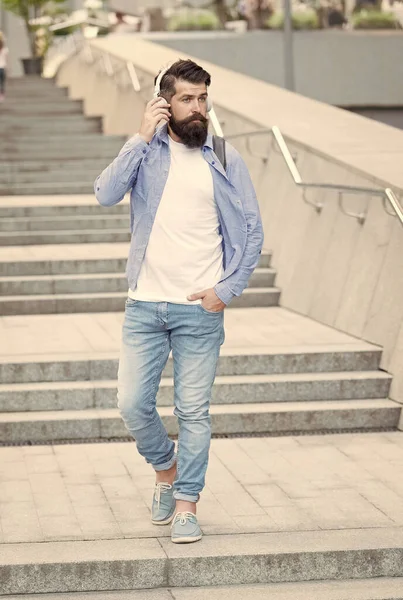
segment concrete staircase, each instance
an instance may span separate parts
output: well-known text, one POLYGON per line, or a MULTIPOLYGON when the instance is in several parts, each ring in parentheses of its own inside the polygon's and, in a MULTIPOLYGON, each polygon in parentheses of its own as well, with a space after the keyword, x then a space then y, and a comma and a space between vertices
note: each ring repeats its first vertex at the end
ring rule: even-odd
MULTIPOLYGON (((220 358, 211 411, 214 435, 219 435, 359 430, 392 429, 397 427, 402 407, 388 399, 391 376, 379 369, 382 349, 360 342, 336 348, 333 343, 301 347, 265 348, 266 340, 264 336, 256 348, 248 347, 224 349, 220 358)), ((96 313, 98 321, 103 323, 109 313, 122 313, 128 290, 124 272, 128 251, 128 205, 126 201, 110 209, 98 206, 94 198, 70 196, 51 202, 18 199, 2 202, 0 206, 0 242, 6 242, 0 250, 0 314, 42 319, 60 317, 65 319, 79 312, 82 317, 96 313), (14 236, 15 245, 8 245, 7 236, 14 236)), ((71 353, 63 361, 54 357, 44 360, 32 358, 21 362, 10 357, 0 363, 0 441, 8 443, 127 438, 127 432, 116 409, 117 354, 110 353, 101 357, 97 354, 84 360, 71 353)), ((278 307, 280 290, 274 286, 276 273, 271 264, 271 253, 266 251, 242 296, 232 301, 228 315, 240 315, 232 318, 232 331, 264 331, 264 320, 270 320, 270 313, 255 313, 278 307)), ((177 435, 177 423, 172 411, 173 399, 173 374, 171 359, 164 373, 158 400, 160 413, 170 434, 177 435)), ((86 335, 97 335, 89 321, 86 335)), ((291 336, 297 336, 299 324, 295 322, 291 336)), ((317 334, 328 336, 327 328, 317 334)), ((277 333, 275 327, 266 334, 277 333)), ((349 343, 355 339, 343 336, 349 343)))
MULTIPOLYGON (((8 80, 6 102, 0 106, 0 195, 66 194, 91 193, 94 179, 117 154, 125 141, 122 136, 102 136, 102 123, 100 118, 85 118, 82 113, 82 102, 69 100, 66 91, 55 87, 52 81, 34 77, 8 80)), ((1 239, 0 244, 8 243, 1 239)))
MULTIPOLYGON (((52 248, 48 249, 47 260, 23 260, 17 261, 4 259, 0 264, 0 314, 7 315, 40 314, 82 312, 103 312, 123 310, 127 291, 127 282, 124 274, 129 245, 124 244, 120 258, 106 258, 103 253, 98 257, 99 244, 125 242, 130 240, 128 206, 125 202, 109 210, 97 205, 95 199, 90 199, 87 204, 43 207, 6 206, 0 207, 0 246, 25 246, 44 245, 43 257, 46 252, 45 244, 82 244, 80 259, 69 260, 70 247, 66 247, 65 255, 61 261, 52 259, 52 248)), ((246 292, 231 304, 232 307, 261 306, 278 305, 280 291, 274 287, 275 271, 270 266, 270 254, 264 254, 246 292)))
MULTIPOLYGON (((251 355, 246 352, 224 352, 220 357, 211 410, 213 433, 217 435, 249 434, 264 433, 270 434, 348 430, 370 431, 384 428, 397 429, 402 406, 388 399, 391 376, 379 370, 380 350, 363 346, 362 350, 340 351, 324 347, 321 353, 307 351, 263 352, 251 355)), ((28 361, 3 361, 0 366, 0 440, 4 442, 41 442, 69 440, 92 440, 129 437, 116 408, 117 357, 78 359, 72 357, 64 360, 28 361)), ((164 372, 158 397, 159 412, 170 434, 177 435, 177 423, 173 413, 173 371, 171 358, 164 372)))

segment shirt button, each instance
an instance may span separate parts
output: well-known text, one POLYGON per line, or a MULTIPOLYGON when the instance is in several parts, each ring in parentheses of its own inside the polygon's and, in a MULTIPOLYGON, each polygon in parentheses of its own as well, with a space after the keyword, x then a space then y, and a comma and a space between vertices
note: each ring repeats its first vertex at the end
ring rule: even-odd
POLYGON ((215 165, 215 161, 212 161, 212 165, 215 165))
POLYGON ((97 187, 97 191, 101 190, 99 189, 101 188, 97 187))
POLYGON ((146 150, 144 148, 143 150, 143 154, 146 154, 146 150))

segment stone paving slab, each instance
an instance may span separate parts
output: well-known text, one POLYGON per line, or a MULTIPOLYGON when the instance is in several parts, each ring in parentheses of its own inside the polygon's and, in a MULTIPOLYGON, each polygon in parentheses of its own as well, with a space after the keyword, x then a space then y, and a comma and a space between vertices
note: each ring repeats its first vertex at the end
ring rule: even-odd
MULTIPOLYGON (((123 313, 95 313, 87 314, 72 314, 7 316, 0 317, 0 360, 29 356, 36 361, 46 355, 61 356, 69 354, 79 356, 95 353, 119 353, 123 313)), ((222 351, 247 350, 248 355, 261 348, 288 348, 293 351, 304 346, 314 347, 319 351, 330 345, 345 345, 351 350, 377 347, 281 307, 234 309, 225 313, 226 338, 222 351)))
MULTIPOLYGON (((212 535, 280 532, 317 532, 320 539, 324 531, 360 530, 364 536, 367 531, 403 531, 403 432, 380 433, 213 440, 206 486, 198 507, 199 519, 205 535, 205 548, 212 535)), ((4 544, 77 540, 115 540, 147 538, 159 539, 166 550, 169 546, 170 527, 157 528, 150 523, 150 504, 154 482, 154 473, 131 443, 88 444, 0 447, 0 540, 4 544)))

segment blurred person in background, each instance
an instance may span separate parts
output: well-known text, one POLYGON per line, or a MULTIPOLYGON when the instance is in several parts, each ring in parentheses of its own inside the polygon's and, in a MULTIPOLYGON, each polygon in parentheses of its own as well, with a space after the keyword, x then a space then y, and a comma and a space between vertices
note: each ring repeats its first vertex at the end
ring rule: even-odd
POLYGON ((0 31, 0 102, 3 102, 5 98, 5 87, 6 75, 7 63, 8 49, 6 46, 4 35, 0 31))

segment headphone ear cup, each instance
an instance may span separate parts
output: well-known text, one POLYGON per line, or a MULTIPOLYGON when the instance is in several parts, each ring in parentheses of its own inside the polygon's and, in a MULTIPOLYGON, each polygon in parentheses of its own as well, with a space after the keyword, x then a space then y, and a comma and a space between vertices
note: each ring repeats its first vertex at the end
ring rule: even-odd
POLYGON ((212 101, 210 97, 207 97, 207 112, 210 112, 212 110, 213 106, 213 105, 212 101))

